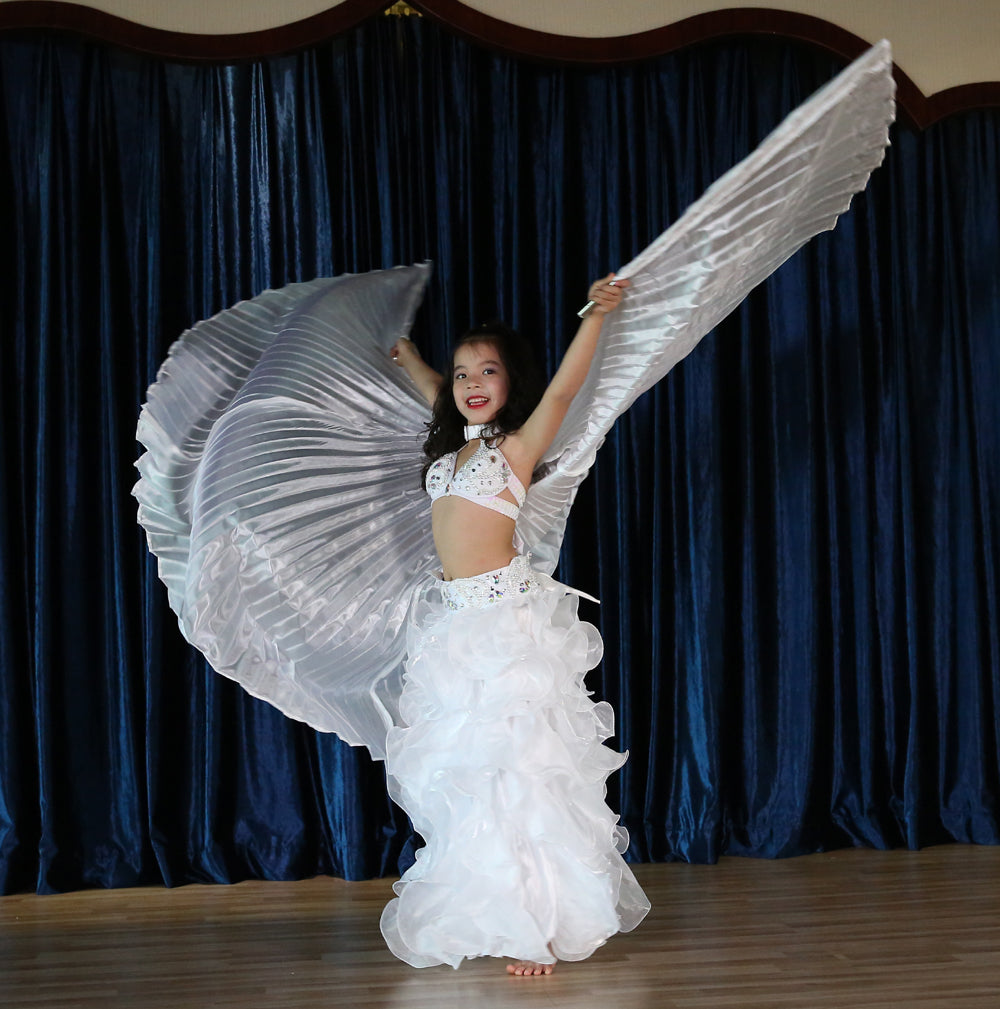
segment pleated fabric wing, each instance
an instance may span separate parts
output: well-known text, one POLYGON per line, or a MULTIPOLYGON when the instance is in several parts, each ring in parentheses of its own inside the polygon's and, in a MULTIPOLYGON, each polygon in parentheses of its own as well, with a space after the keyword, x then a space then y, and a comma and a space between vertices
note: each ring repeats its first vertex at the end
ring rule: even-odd
MULTIPOLYGON (((290 716, 384 757, 387 726, 397 718, 407 612, 416 589, 436 567, 428 502, 418 483, 427 406, 385 352, 398 337, 408 333, 429 273, 427 265, 303 283, 260 295, 193 327, 173 346, 142 411, 137 436, 146 450, 139 460, 138 511, 182 631, 218 670, 290 716)), ((791 115, 755 152, 719 180, 652 246, 618 271, 633 284, 605 325, 594 364, 536 475, 518 521, 518 531, 538 570, 553 572, 574 496, 614 420, 678 362, 762 280, 817 232, 830 229, 882 159, 894 108, 889 46, 881 42, 791 115)))
POLYGON ((718 180, 663 235, 616 274, 632 281, 620 308, 605 322, 594 364, 541 465, 518 521, 518 530, 538 569, 551 573, 555 568, 572 500, 616 418, 679 362, 761 282, 814 235, 832 228, 883 158, 894 113, 894 86, 889 42, 876 44, 784 120, 754 152, 718 180))
POLYGON ((147 451, 137 461, 139 516, 184 636, 220 671, 290 716, 381 756, 401 686, 402 631, 413 590, 435 566, 429 509, 419 482, 427 407, 385 350, 409 331, 430 270, 422 265, 374 273, 318 280, 267 292, 196 325, 176 342, 148 394, 136 435, 147 451))

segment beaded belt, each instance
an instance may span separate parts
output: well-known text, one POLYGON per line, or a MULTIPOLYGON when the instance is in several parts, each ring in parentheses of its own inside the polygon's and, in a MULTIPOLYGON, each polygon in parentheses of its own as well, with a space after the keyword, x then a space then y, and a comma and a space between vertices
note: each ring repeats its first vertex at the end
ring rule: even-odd
POLYGON ((532 592, 547 589, 558 589, 598 602, 594 597, 565 585, 531 567, 529 554, 515 556, 507 566, 474 576, 443 581, 439 585, 445 605, 450 609, 456 610, 468 607, 483 608, 505 599, 525 595, 532 592))

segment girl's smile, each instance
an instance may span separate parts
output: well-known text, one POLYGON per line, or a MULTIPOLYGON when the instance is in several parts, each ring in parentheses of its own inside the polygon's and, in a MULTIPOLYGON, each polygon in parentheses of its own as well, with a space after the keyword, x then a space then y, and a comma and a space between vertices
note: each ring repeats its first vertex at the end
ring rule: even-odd
POLYGON ((463 417, 474 423, 481 423, 493 420, 508 400, 509 382, 506 369, 500 359, 500 354, 492 343, 463 344, 456 352, 453 364, 453 395, 456 406, 463 417))

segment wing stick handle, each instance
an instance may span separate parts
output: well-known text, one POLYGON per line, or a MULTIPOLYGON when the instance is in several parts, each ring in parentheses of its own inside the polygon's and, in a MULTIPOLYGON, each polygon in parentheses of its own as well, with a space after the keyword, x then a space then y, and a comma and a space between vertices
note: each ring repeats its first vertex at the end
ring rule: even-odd
MULTIPOLYGON (((586 305, 577 312, 578 317, 582 319, 587 317, 596 305, 596 301, 589 300, 586 305)), ((616 276, 615 280, 611 281, 611 286, 615 286, 618 280, 626 278, 620 276, 616 276)))

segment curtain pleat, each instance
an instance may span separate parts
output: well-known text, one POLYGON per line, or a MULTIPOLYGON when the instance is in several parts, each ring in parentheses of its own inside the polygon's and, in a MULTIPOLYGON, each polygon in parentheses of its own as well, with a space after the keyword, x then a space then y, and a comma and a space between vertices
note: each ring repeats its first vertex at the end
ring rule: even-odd
MULTIPOLYGON (((413 848, 407 821, 386 799, 383 771, 364 754, 288 720, 212 672, 181 638, 134 517, 134 434, 140 404, 171 342, 191 323, 271 286, 431 258, 436 267, 416 336, 440 366, 451 338, 472 322, 499 315, 528 332, 551 371, 566 345, 587 282, 630 258, 839 67, 832 58, 781 40, 726 40, 633 66, 556 68, 484 52, 420 18, 379 18, 308 52, 237 65, 176 65, 61 35, 25 32, 0 37, 0 248, 7 247, 0 287, 0 892, 335 874, 351 878, 393 873, 413 848)), ((611 786, 638 859, 711 862, 724 853, 774 857, 854 845, 914 847, 946 841, 999 843, 1000 565, 1000 115, 986 111, 954 116, 921 134, 898 124, 886 162, 840 224, 794 257, 617 425, 578 495, 559 577, 603 598, 585 613, 602 627, 607 655, 590 686, 613 703, 630 761, 611 786)))

